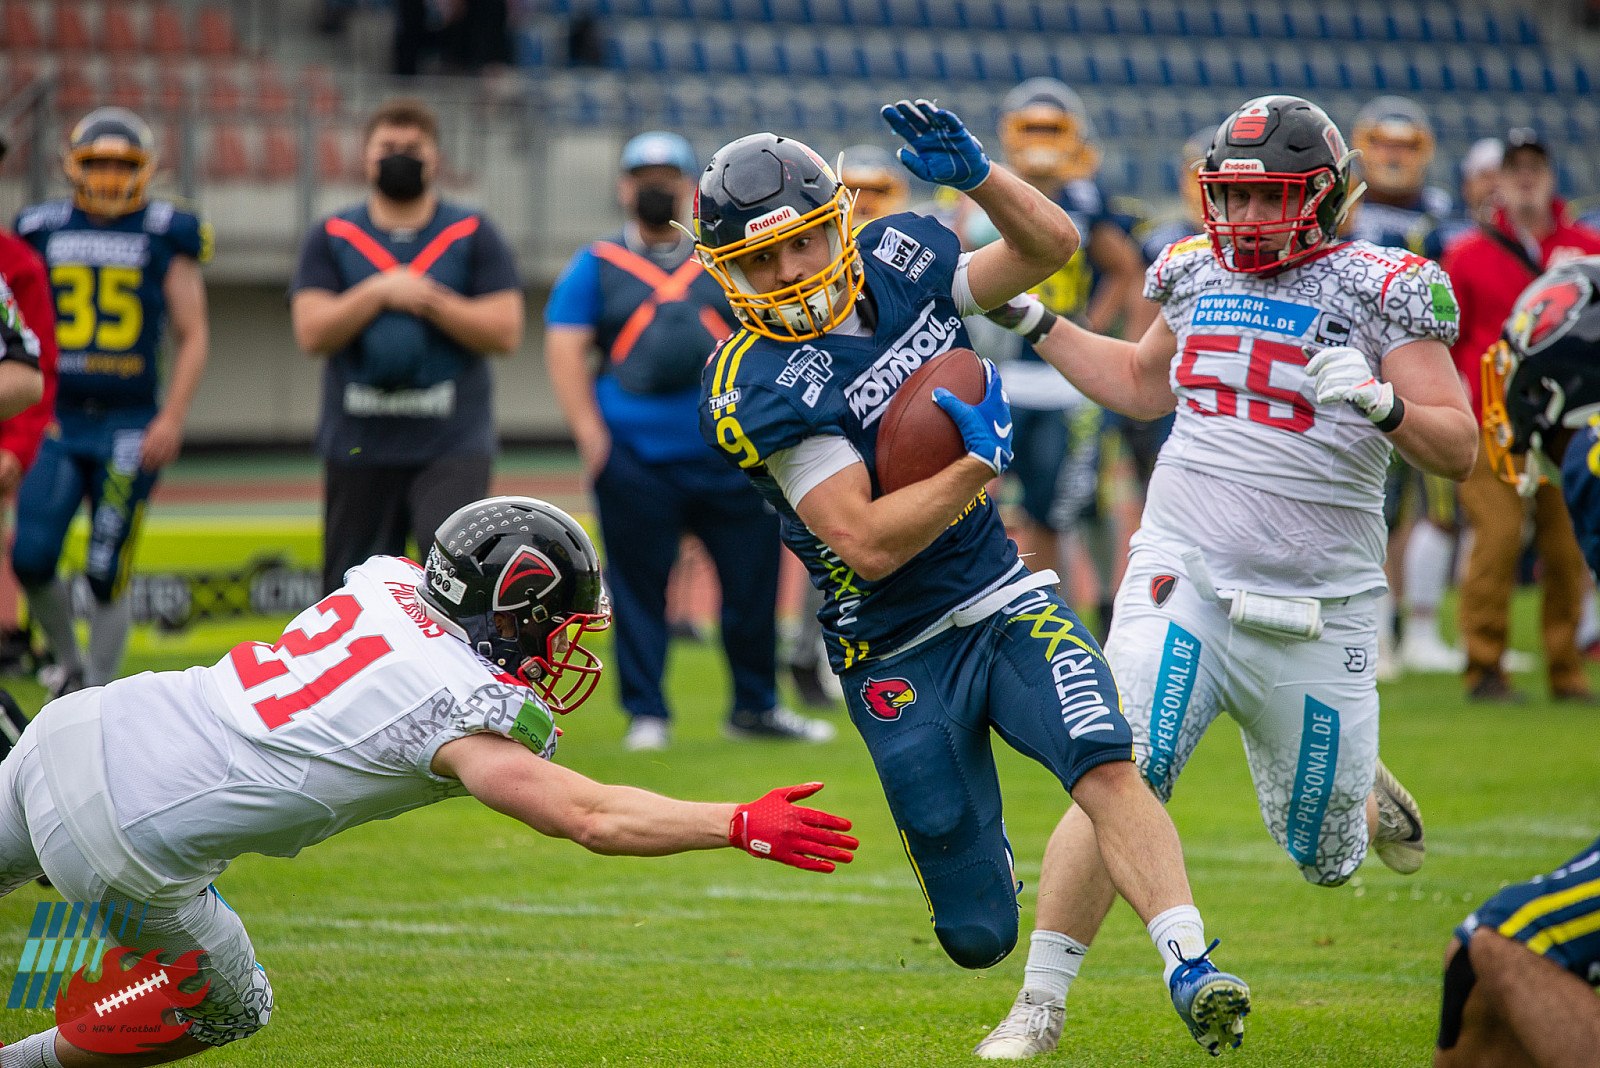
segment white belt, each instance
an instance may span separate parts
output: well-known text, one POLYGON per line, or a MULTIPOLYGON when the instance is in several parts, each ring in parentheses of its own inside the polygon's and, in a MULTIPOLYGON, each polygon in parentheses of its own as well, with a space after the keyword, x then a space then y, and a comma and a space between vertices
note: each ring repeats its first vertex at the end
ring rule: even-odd
POLYGON ((1229 619, 1237 625, 1275 638, 1303 641, 1316 640, 1322 634, 1321 601, 1315 598, 1273 596, 1246 590, 1218 592, 1213 583, 1201 551, 1196 547, 1184 551, 1182 558, 1189 578, 1202 598, 1209 601, 1229 603, 1229 619))
MULTIPOLYGON (((111 887, 133 899, 156 906, 181 907, 203 890, 227 864, 219 861, 206 875, 181 882, 155 871, 139 857, 119 825, 108 787, 100 715, 102 688, 90 688, 52 702, 40 713, 38 748, 44 779, 64 829, 92 868, 111 887)), ((125 754, 125 759, 137 759, 135 754, 125 754)))
POLYGON ((1041 571, 1028 573, 1014 581, 1006 583, 968 604, 951 611, 940 620, 912 639, 883 656, 870 658, 874 660, 885 660, 895 657, 916 647, 952 628, 970 626, 985 620, 1020 594, 1043 587, 1055 585, 1060 579, 1052 568, 1041 571))

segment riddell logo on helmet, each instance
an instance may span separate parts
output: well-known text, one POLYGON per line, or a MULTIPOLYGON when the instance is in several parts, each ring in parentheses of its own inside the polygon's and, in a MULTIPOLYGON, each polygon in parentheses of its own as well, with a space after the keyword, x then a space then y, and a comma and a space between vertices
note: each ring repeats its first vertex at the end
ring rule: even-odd
POLYGON ((1265 173, 1266 169, 1264 163, 1257 159, 1230 159, 1222 161, 1220 168, 1221 172, 1238 172, 1265 173))
POLYGON ((897 677, 884 679, 870 679, 863 685, 861 693, 871 715, 883 721, 896 721, 905 709, 914 703, 917 695, 911 683, 907 679, 897 677))
POLYGON ((519 546, 516 553, 505 566, 497 584, 494 609, 505 610, 524 607, 534 600, 545 596, 559 584, 560 576, 551 562, 542 554, 528 546, 519 546), (531 583, 519 592, 528 594, 513 602, 507 599, 518 595, 518 586, 523 583, 531 583), (549 581, 539 586, 530 585, 543 577, 549 581))
POLYGON ((799 214, 791 205, 785 205, 776 210, 747 223, 745 234, 747 238, 780 225, 800 218, 799 214))

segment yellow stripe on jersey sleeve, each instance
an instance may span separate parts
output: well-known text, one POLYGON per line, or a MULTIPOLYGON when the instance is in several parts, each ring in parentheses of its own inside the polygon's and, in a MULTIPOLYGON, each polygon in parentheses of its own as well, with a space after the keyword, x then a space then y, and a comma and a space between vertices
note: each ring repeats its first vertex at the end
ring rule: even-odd
MULTIPOLYGON (((1600 878, 1550 894, 1539 897, 1520 908, 1496 928, 1498 933, 1508 938, 1516 938, 1517 934, 1530 924, 1544 916, 1585 900, 1600 897, 1600 878)), ((1586 917, 1571 923, 1585 922, 1590 918, 1586 917)), ((1589 930, 1600 928, 1600 920, 1596 920, 1596 927, 1589 930)), ((1543 933, 1535 938, 1546 937, 1543 933)), ((1565 928, 1571 924, 1558 925, 1565 928)), ((1567 940, 1563 938, 1555 941, 1567 940)))
POLYGON ((1596 911, 1567 922, 1549 927, 1524 943, 1532 951, 1542 955, 1555 945, 1560 945, 1600 930, 1600 911, 1596 911))
POLYGON ((717 368, 714 374, 712 388, 712 396, 718 396, 726 392, 732 376, 726 376, 730 358, 736 349, 741 349, 754 341, 755 335, 742 329, 722 346, 718 358, 717 368))

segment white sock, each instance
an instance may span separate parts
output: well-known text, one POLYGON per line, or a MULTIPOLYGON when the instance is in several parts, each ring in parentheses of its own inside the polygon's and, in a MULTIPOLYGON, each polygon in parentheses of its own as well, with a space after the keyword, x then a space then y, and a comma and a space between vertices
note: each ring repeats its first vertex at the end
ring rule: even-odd
POLYGON ((1202 955, 1206 948, 1203 920, 1194 905, 1182 905, 1167 909, 1147 923, 1147 930, 1164 962, 1163 982, 1169 982, 1174 971, 1185 960, 1191 960, 1202 955))
POLYGON ((81 670, 82 664, 72 620, 70 592, 58 577, 44 585, 27 592, 30 617, 39 624, 49 643, 57 663, 70 672, 81 670))
POLYGON ((1065 998, 1073 981, 1077 976, 1088 947, 1065 934, 1046 930, 1037 930, 1032 933, 1028 957, 1025 969, 1024 988, 1046 991, 1054 998, 1065 998))
POLYGON ((1576 644, 1581 651, 1600 638, 1600 609, 1597 609, 1596 594, 1591 592, 1582 599, 1580 620, 1577 633, 1576 644))
POLYGON ((118 676, 126 648, 131 621, 131 605, 125 597, 108 605, 95 601, 91 609, 88 665, 85 671, 85 685, 90 686, 106 685, 118 676))
POLYGON ((1413 526, 1404 554, 1404 599, 1410 612, 1434 615, 1450 582, 1455 537, 1430 522, 1420 521, 1413 526))
POLYGON ((63 1068, 54 1051, 54 1040, 57 1034, 57 1028, 52 1028, 0 1048, 0 1068, 63 1068))

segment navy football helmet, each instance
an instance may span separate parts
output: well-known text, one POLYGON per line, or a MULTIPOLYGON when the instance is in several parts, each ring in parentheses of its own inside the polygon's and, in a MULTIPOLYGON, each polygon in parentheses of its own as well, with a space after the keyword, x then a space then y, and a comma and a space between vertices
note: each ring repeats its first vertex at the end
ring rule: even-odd
POLYGON ((859 144, 847 147, 840 154, 838 161, 838 178, 853 194, 853 220, 863 223, 904 210, 908 197, 909 185, 904 168, 892 153, 878 145, 859 144))
POLYGON ((1600 255, 1570 261, 1541 275, 1523 291, 1508 318, 1500 340, 1483 355, 1481 367, 1482 425, 1486 456, 1498 475, 1527 495, 1539 485, 1540 450, 1555 446, 1555 431, 1584 427, 1600 410, 1600 266, 1600 255), (1526 454, 1525 470, 1517 470, 1517 459, 1526 454))
POLYGON ((779 341, 809 340, 820 336, 846 320, 863 285, 863 270, 852 227, 852 195, 821 157, 800 141, 759 132, 734 140, 716 153, 701 176, 694 203, 696 252, 707 271, 719 282, 739 320, 754 333, 779 341), (755 292, 738 262, 743 257, 778 244, 811 227, 822 227, 829 245, 830 261, 821 271, 793 285, 769 292, 755 292))
POLYGON ((157 160, 153 131, 135 112, 121 107, 102 107, 90 112, 72 130, 63 168, 74 189, 76 205, 90 215, 117 217, 137 210, 144 202, 146 188, 156 168, 157 160), (111 163, 117 166, 95 166, 100 163, 111 163))
POLYGON ((585 632, 604 630, 610 623, 609 602, 602 589, 598 556, 585 530, 563 510, 534 498, 505 496, 477 501, 458 510, 438 528, 418 593, 437 617, 486 659, 539 692, 551 710, 565 714, 592 694, 604 664, 580 643, 585 632), (516 622, 514 636, 503 635, 497 616, 507 615, 516 622))
POLYGON ((1400 196, 1422 190, 1434 155, 1435 135, 1426 111, 1415 101, 1401 96, 1379 96, 1363 107, 1353 122, 1351 144, 1361 155, 1360 170, 1369 187, 1377 193, 1400 196))
POLYGON ((1237 108, 1218 128, 1198 177, 1206 211, 1205 225, 1219 263, 1229 271, 1272 275, 1311 257, 1335 240, 1342 222, 1365 187, 1351 187, 1350 164, 1357 154, 1349 150, 1337 127, 1321 108, 1298 96, 1277 95, 1254 98, 1237 108), (1229 221, 1227 203, 1228 187, 1241 184, 1281 186, 1283 200, 1280 218, 1267 221, 1229 221), (1241 250, 1238 240, 1270 238, 1282 235, 1289 237, 1284 248, 1273 252, 1241 250))
POLYGON ((1093 122, 1079 95, 1061 81, 1047 77, 1033 77, 1011 89, 1002 100, 998 125, 1000 139, 1007 161, 1024 178, 1054 178, 1066 182, 1092 177, 1099 169, 1101 157, 1093 122))

